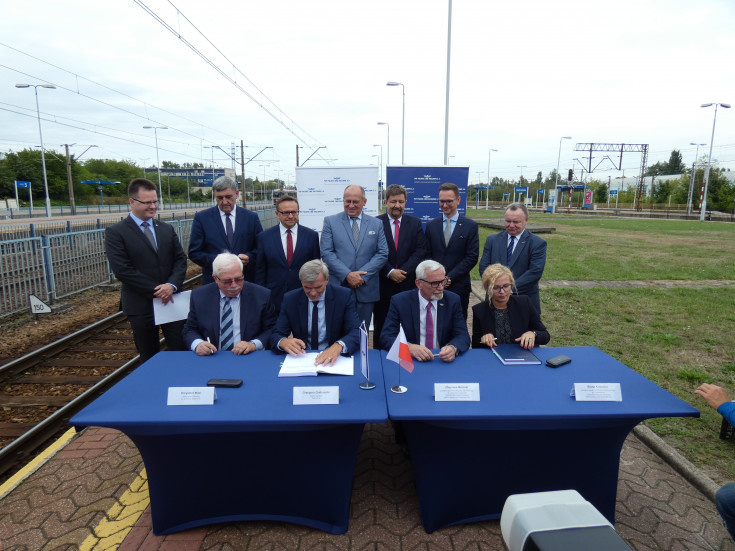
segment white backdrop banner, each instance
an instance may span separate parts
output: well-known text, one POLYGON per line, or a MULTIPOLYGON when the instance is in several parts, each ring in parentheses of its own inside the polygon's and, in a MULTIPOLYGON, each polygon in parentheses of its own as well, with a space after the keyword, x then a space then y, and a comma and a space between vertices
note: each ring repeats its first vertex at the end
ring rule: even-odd
POLYGON ((367 203, 363 210, 367 215, 378 216, 378 192, 379 170, 375 165, 366 167, 296 167, 296 185, 300 210, 299 223, 321 233, 324 217, 330 215, 343 212, 343 193, 345 188, 350 185, 361 185, 366 191, 367 203))

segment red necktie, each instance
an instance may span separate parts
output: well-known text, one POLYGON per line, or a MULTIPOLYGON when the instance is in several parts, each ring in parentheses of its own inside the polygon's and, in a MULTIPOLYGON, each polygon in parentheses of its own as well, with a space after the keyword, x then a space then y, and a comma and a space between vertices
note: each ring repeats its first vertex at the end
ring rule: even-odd
POLYGON ((432 303, 428 302, 426 309, 426 313, 425 346, 430 349, 434 349, 434 333, 432 309, 432 303))
POLYGON ((287 229, 287 238, 286 242, 287 256, 287 262, 290 267, 292 261, 293 255, 293 243, 291 231, 290 229, 287 229))
POLYGON ((400 225, 398 219, 394 219, 394 242, 396 249, 397 249, 399 241, 400 225))

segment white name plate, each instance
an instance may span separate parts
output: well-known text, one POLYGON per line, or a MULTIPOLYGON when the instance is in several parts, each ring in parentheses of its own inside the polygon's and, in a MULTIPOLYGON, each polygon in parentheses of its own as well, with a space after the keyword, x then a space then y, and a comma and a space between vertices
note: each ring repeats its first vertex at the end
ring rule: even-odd
POLYGON ((334 405, 339 404, 339 386, 312 386, 308 387, 293 387, 293 405, 308 405, 327 404, 334 405))
POLYGON ((574 383, 574 387, 571 394, 575 397, 576 401, 622 401, 622 397, 620 383, 574 383))
POLYGON ((480 401, 480 394, 479 383, 434 383, 434 391, 435 401, 480 401))
POLYGON ((167 405, 213 405, 216 398, 215 387, 169 387, 168 392, 167 405))

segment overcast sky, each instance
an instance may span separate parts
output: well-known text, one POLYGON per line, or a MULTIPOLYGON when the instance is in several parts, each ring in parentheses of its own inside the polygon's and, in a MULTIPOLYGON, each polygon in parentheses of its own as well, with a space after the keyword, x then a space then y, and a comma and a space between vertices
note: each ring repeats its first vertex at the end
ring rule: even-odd
MULTIPOLYGON (((323 146, 306 166, 377 166, 382 144, 382 163, 401 164, 402 88, 385 86, 391 80, 405 85, 405 165, 443 165, 444 159, 448 0, 319 0, 312 2, 289 0, 137 1, 41 0, 34 2, 4 2, 0 12, 0 151, 15 151, 39 145, 34 89, 15 89, 16 83, 56 84, 57 90, 38 89, 45 148, 59 150, 68 142, 77 156, 89 145, 97 145, 81 158, 126 159, 148 167, 156 164, 154 133, 143 125, 169 127, 158 132, 161 160, 231 166, 231 160, 213 145, 229 150, 244 139, 246 159, 271 146, 246 166, 246 176, 293 181, 296 145, 302 162, 319 146, 323 146)), ((450 165, 470 166, 469 183, 486 182, 489 150, 493 148, 489 175, 513 179, 555 169, 562 135, 561 172, 579 168, 584 152, 574 152, 574 144, 588 142, 649 144, 649 164, 668 160, 671 150, 679 148, 687 165, 695 160, 695 143, 706 143, 699 156, 707 155, 715 107, 699 108, 703 102, 735 103, 735 3, 730 0, 620 0, 616 2, 453 0, 448 153, 450 165)), ((726 168, 735 169, 735 109, 718 109, 713 158, 726 168)), ((596 178, 621 175, 603 153, 595 153, 596 178)), ((640 153, 626 153, 622 161, 628 177, 640 169, 640 153)))

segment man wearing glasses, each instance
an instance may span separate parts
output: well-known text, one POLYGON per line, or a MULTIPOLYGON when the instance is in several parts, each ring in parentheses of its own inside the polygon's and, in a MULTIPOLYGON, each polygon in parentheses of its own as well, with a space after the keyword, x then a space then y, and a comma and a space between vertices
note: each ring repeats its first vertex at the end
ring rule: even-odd
POLYGON ((183 330, 183 336, 188 348, 199 355, 211 355, 219 350, 237 355, 248 354, 257 350, 262 350, 268 346, 272 328, 276 321, 276 314, 271 301, 271 292, 261 286, 244 281, 242 262, 236 255, 229 253, 221 253, 213 261, 213 278, 216 285, 204 285, 194 290, 191 295, 189 315, 183 330))
POLYGON ((419 361, 431 361, 435 356, 445 362, 450 362, 470 347, 470 339, 465 320, 462 315, 460 299, 455 293, 445 290, 447 282, 445 269, 441 264, 432 260, 425 260, 417 266, 415 283, 418 290, 405 291, 392 296, 387 317, 380 338, 380 347, 385 350, 389 350, 394 342, 402 325, 412 357, 419 361), (438 354, 433 353, 438 349, 438 354))
MULTIPOLYGON (((159 205, 155 183, 143 178, 136 178, 127 186, 131 213, 126 219, 107 228, 105 234, 105 249, 111 269, 122 285, 121 294, 121 307, 130 323, 136 348, 143 362, 159 352, 159 327, 154 324, 153 299, 158 297, 165 304, 176 299, 175 293, 181 289, 187 268, 186 256, 172 226, 154 219, 159 205)), ((181 333, 185 321, 181 320, 161 325, 168 350, 186 350, 181 333)))
POLYGON ((193 222, 188 253, 191 260, 202 267, 202 284, 210 282, 212 275, 212 262, 217 255, 223 252, 229 252, 237 255, 241 260, 246 278, 250 282, 254 279, 256 239, 257 235, 262 232, 262 226, 256 213, 237 206, 239 191, 235 180, 226 175, 215 180, 212 186, 212 193, 217 204, 216 206, 196 213, 193 222))
POLYGON ((254 282, 271 290, 271 300, 277 312, 279 313, 284 294, 288 291, 298 289, 301 285, 298 274, 301 267, 305 262, 320 258, 319 236, 317 232, 299 224, 299 203, 294 197, 284 195, 277 200, 275 208, 279 224, 264 231, 257 236, 256 265, 254 282))
POLYGON ((426 226, 426 231, 428 250, 427 257, 440 263, 447 269, 447 283, 446 288, 460 296, 463 319, 467 319, 470 292, 471 288, 470 272, 477 262, 479 255, 479 236, 477 223, 458 212, 458 208, 461 201, 458 187, 452 183, 444 183, 439 186, 439 204, 442 215, 429 221, 426 226))

